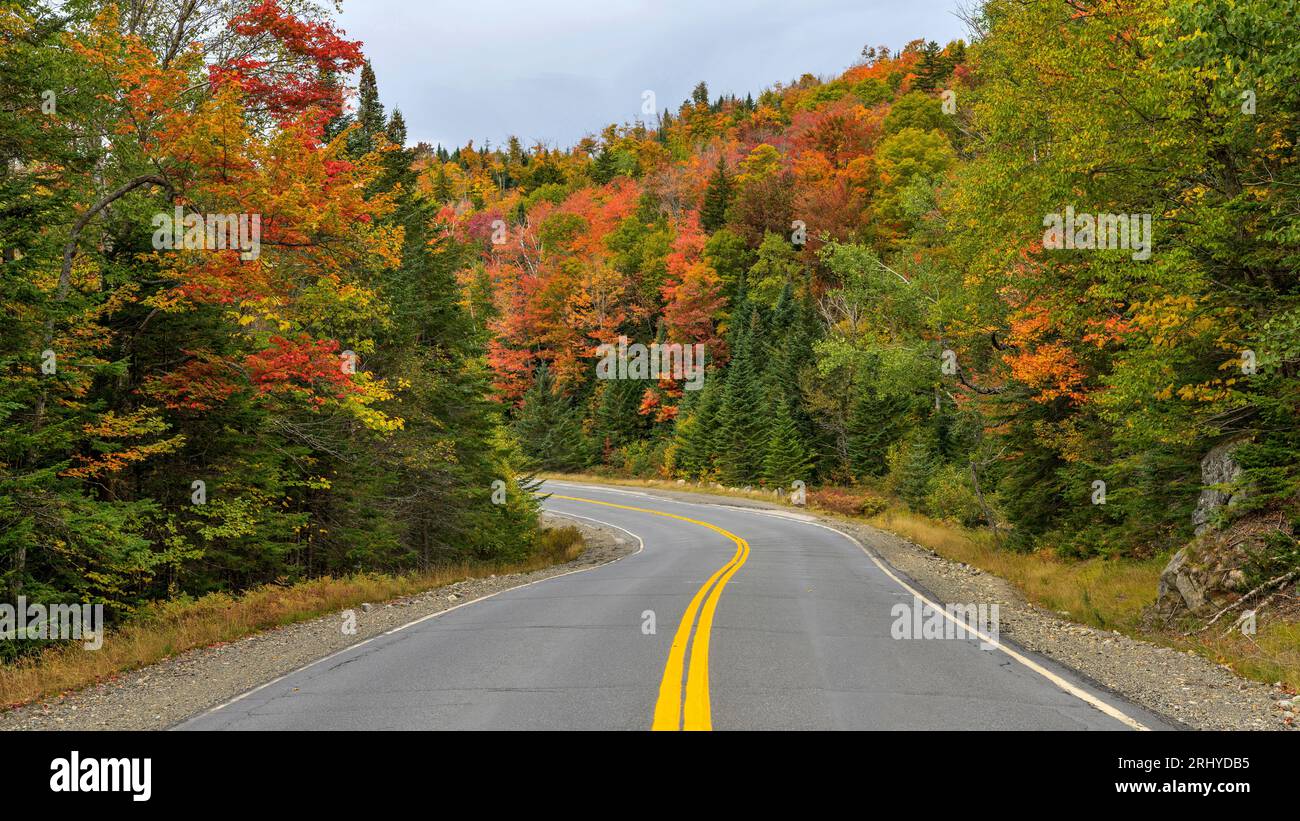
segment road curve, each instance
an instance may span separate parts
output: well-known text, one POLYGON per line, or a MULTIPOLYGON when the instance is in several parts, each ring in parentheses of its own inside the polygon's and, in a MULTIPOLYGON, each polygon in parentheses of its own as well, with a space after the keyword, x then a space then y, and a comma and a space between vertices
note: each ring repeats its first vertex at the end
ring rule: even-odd
POLYGON ((1101 690, 1040 656, 973 638, 894 638, 899 612, 909 612, 922 592, 843 534, 797 516, 593 485, 547 482, 546 510, 616 526, 643 549, 613 563, 516 588, 439 614, 356 645, 180 724, 185 730, 370 729, 1027 729, 1172 729, 1158 716, 1101 690))

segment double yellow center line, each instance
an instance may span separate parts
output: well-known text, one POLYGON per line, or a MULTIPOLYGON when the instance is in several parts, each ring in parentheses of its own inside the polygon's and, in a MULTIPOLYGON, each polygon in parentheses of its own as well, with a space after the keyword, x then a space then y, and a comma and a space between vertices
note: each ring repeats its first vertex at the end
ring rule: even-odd
POLYGON ((736 552, 729 561, 712 574, 691 599, 674 636, 659 689, 651 730, 712 730, 708 669, 710 632, 717 605, 726 582, 745 564, 749 554, 749 545, 744 539, 711 523, 683 516, 649 509, 575 497, 551 494, 556 498, 645 513, 688 522, 717 532, 736 544, 736 552), (688 645, 690 653, 687 666, 688 645))

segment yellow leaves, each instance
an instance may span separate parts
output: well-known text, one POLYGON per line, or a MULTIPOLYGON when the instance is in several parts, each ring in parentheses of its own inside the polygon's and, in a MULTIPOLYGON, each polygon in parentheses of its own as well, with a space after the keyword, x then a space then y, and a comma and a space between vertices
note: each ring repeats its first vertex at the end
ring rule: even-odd
POLYGON ((79 466, 65 470, 59 475, 73 478, 86 479, 119 471, 133 464, 145 461, 151 456, 170 453, 180 449, 186 440, 182 434, 169 439, 137 446, 126 450, 109 453, 98 458, 74 457, 79 461, 84 463, 79 466))
POLYGON ((1132 316, 1134 329, 1148 335, 1154 347, 1173 347, 1181 340, 1213 329, 1214 325, 1212 318, 1202 315, 1196 316, 1199 306, 1196 298, 1189 295, 1170 295, 1143 302, 1135 302, 1132 307, 1132 316))
POLYGON ((404 428, 404 420, 399 417, 390 416, 371 406, 377 403, 393 399, 396 394, 384 382, 377 380, 369 372, 358 372, 353 379, 353 390, 349 391, 342 401, 343 406, 365 427, 376 432, 392 432, 404 428))
POLYGON ((1236 380, 1213 380, 1199 385, 1189 385, 1179 388, 1177 392, 1179 399, 1187 402, 1210 403, 1230 401, 1236 394, 1230 387, 1236 380))
POLYGON ((22 9, 11 6, 0 7, 0 34, 4 35, 4 41, 0 41, 0 46, 6 45, 5 41, 28 34, 33 28, 33 21, 30 14, 25 13, 22 9))
POLYGON ((779 171, 781 166, 781 157, 779 152, 773 145, 762 143, 754 148, 740 163, 740 172, 737 176, 737 181, 742 183, 761 180, 773 175, 779 171))
POLYGON ((151 408, 145 408, 125 415, 119 415, 112 411, 105 413, 98 422, 83 426, 83 433, 99 438, 123 438, 164 431, 167 427, 166 423, 158 414, 158 410, 151 408))

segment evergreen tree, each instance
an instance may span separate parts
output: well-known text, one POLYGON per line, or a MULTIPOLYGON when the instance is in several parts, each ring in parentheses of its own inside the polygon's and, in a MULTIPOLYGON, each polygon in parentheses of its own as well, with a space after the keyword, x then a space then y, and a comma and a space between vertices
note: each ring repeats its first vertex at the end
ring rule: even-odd
POLYGON ((925 502, 929 491, 930 481, 939 464, 932 432, 923 427, 916 429, 898 443, 892 455, 890 479, 897 493, 914 511, 926 512, 925 502))
POLYGON ((708 106, 709 102, 709 90, 705 81, 700 81, 693 90, 692 95, 692 102, 698 106, 708 106))
POLYGON ((922 48, 922 57, 917 72, 917 78, 913 85, 913 89, 929 92, 934 91, 947 76, 951 69, 944 58, 940 47, 936 41, 930 41, 922 48))
POLYGON ((903 432, 908 404, 902 397, 895 396, 875 397, 865 393, 858 397, 850 413, 847 426, 847 444, 851 470, 857 477, 874 476, 883 476, 888 469, 886 456, 889 448, 903 432))
POLYGON ((739 485, 755 481, 761 477, 766 454, 767 432, 759 367, 754 354, 762 336, 763 327, 760 315, 755 306, 749 306, 741 315, 743 319, 732 346, 733 358, 730 364, 714 437, 716 457, 722 481, 732 485, 739 485))
POLYGON ((788 488, 794 480, 809 481, 813 461, 805 443, 804 438, 784 398, 778 395, 772 397, 769 406, 775 408, 763 464, 763 477, 775 487, 788 488))
POLYGON ((434 201, 440 204, 444 204, 450 202, 454 196, 451 180, 444 165, 440 163, 434 181, 432 193, 432 197, 434 201))
POLYGON ((641 437, 646 429, 646 418, 639 413, 640 404, 647 382, 635 379, 610 379, 602 382, 598 390, 598 399, 592 430, 594 444, 600 451, 600 458, 607 462, 615 450, 641 437))
POLYGON ((712 445, 714 439, 719 401, 723 391, 723 383, 720 372, 706 374, 705 384, 700 391, 701 396, 685 414, 679 417, 675 433, 676 456, 675 465, 677 475, 686 478, 707 478, 712 475, 714 468, 712 445))
POLYGON ((407 138, 407 129, 404 118, 399 109, 394 109, 392 114, 385 129, 386 135, 391 142, 398 146, 405 146, 407 138))
POLYGON ((359 82, 359 101, 354 120, 360 127, 349 136, 348 151, 357 157, 374 149, 377 135, 385 133, 386 125, 383 106, 380 101, 376 78, 370 63, 366 61, 361 72, 359 82))
POLYGON ((524 453, 535 466, 544 470, 576 470, 585 464, 580 418, 566 396, 557 390, 547 365, 543 364, 537 370, 534 383, 524 398, 523 404, 513 424, 514 432, 524 453))
POLYGON ((705 192, 700 213, 701 226, 705 232, 711 234, 726 225, 726 212, 731 200, 733 185, 727 171, 725 157, 720 157, 715 172, 711 177, 705 192))
POLYGON ((602 185, 609 183, 618 173, 616 160, 606 144, 601 149, 594 161, 592 167, 592 177, 595 182, 602 185))

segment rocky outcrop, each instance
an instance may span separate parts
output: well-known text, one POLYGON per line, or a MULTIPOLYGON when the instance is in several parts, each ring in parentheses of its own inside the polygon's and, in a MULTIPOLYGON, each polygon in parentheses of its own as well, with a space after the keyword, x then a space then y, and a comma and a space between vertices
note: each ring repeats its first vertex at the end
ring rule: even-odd
POLYGON ((1250 559, 1245 545, 1254 544, 1250 536, 1234 532, 1208 532, 1197 537, 1192 543, 1176 552, 1162 572, 1158 584, 1156 612, 1166 618, 1185 613, 1199 615, 1221 607, 1245 591, 1246 576, 1241 567, 1250 559))
POLYGON ((1201 462, 1202 491, 1192 518, 1196 527, 1194 541, 1176 552, 1160 575, 1155 613, 1165 619, 1185 613, 1198 614, 1213 607, 1219 607, 1244 591, 1245 575, 1242 568, 1249 558, 1247 547, 1253 543, 1251 522, 1239 522, 1224 532, 1216 528, 1220 512, 1244 499, 1245 492, 1233 486, 1243 471, 1233 457, 1234 450, 1245 440, 1237 438, 1220 443, 1205 454, 1201 462))
POLYGON ((1196 527, 1195 533, 1198 537, 1209 530, 1217 513, 1223 508, 1233 506, 1243 494, 1230 486, 1241 476, 1241 468, 1233 458, 1233 452, 1245 439, 1237 438, 1223 442, 1211 449, 1201 460, 1202 489, 1192 520, 1196 527))

